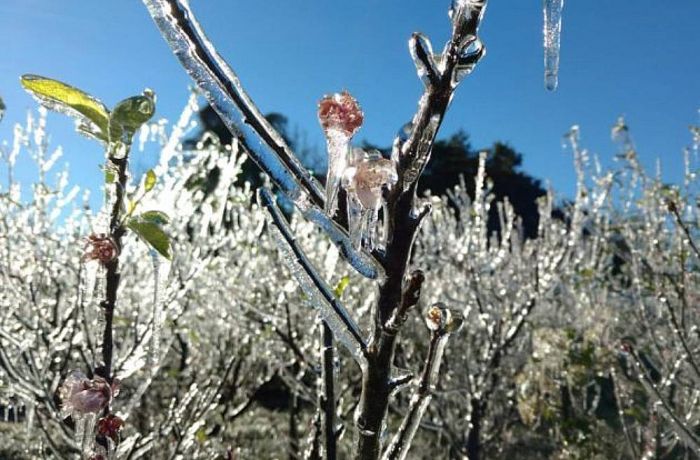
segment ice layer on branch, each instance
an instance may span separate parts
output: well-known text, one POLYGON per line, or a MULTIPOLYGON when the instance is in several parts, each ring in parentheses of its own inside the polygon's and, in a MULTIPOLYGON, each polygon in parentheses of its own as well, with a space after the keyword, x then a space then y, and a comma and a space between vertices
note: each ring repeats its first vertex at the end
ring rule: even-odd
POLYGON ((283 257, 283 261, 287 266, 308 298, 310 304, 318 313, 332 331, 335 339, 348 349, 360 366, 364 368, 366 361, 365 353, 366 345, 359 328, 345 308, 335 296, 330 288, 296 242, 291 229, 274 201, 274 197, 268 189, 263 187, 258 190, 258 202, 265 208, 268 213, 270 225, 268 227, 275 242, 283 257))

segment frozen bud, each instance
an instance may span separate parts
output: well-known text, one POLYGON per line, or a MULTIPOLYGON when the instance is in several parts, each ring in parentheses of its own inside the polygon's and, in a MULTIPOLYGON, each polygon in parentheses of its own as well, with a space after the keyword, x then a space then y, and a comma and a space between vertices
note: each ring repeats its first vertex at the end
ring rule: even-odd
POLYGON ((463 317, 461 314, 454 312, 448 308, 442 303, 436 303, 427 310, 426 317, 426 325, 431 331, 435 331, 441 334, 449 334, 458 331, 461 327, 463 323, 463 317))
POLYGON ((390 187, 394 185, 398 178, 394 163, 390 160, 382 158, 370 159, 360 162, 356 167, 352 181, 352 188, 361 204, 366 209, 375 209, 380 205, 382 196, 382 189, 385 187, 390 187))
POLYGON ((332 95, 326 96, 319 102, 318 109, 319 122, 327 135, 329 131, 338 131, 344 134, 349 138, 353 136, 361 126, 364 119, 364 115, 357 101, 346 90, 341 93, 336 93, 332 95))
POLYGON ((120 417, 110 414, 105 417, 100 418, 97 423, 97 430, 98 434, 102 435, 111 439, 117 443, 120 430, 124 423, 124 421, 120 417))
POLYGON ((119 254, 119 248, 112 238, 103 234, 90 234, 87 239, 86 251, 82 258, 83 261, 96 260, 105 265, 117 258, 119 254))
POLYGON ((65 416, 77 414, 93 413, 97 413, 109 404, 111 400, 118 392, 119 381, 115 381, 111 386, 103 377, 96 377, 93 379, 88 379, 82 372, 74 371, 65 380, 59 390, 59 396, 62 402, 62 412, 65 416))

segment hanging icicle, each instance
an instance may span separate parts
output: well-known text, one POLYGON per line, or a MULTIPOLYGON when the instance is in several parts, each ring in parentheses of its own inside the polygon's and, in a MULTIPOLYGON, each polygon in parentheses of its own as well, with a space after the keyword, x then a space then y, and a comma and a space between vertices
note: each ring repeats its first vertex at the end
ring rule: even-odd
POLYGON ((148 364, 152 367, 158 366, 160 355, 160 344, 162 328, 165 318, 165 314, 162 299, 162 293, 165 282, 169 273, 169 264, 167 260, 163 258, 155 251, 150 251, 153 269, 153 295, 151 340, 148 357, 148 364))
POLYGON ((562 13, 564 0, 543 0, 543 7, 544 25, 543 29, 544 55, 544 81, 546 89, 550 91, 556 90, 558 85, 558 76, 560 52, 560 44, 562 20, 562 13))

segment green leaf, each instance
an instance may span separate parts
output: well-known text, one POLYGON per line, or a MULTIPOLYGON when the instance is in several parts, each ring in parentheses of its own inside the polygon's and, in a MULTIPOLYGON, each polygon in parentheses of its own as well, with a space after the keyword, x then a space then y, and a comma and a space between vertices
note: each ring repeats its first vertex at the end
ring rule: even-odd
POLYGON ((170 239, 166 232, 163 230, 160 224, 152 220, 144 219, 143 214, 129 220, 126 226, 133 231, 144 241, 164 257, 168 259, 172 259, 171 244, 170 239))
POLYGON ((147 211, 143 213, 139 216, 142 220, 154 223, 160 225, 164 225, 168 224, 170 220, 169 216, 165 213, 160 211, 154 210, 150 210, 152 211, 147 211))
POLYGON ((123 141, 124 134, 128 137, 125 142, 130 142, 133 135, 138 129, 152 117, 155 112, 155 94, 149 90, 145 90, 143 95, 131 97, 123 100, 116 105, 113 110, 109 119, 109 128, 110 138, 113 142, 119 140, 123 141))
POLYGON ((151 169, 146 172, 146 174, 144 184, 144 188, 146 192, 147 192, 151 191, 154 187, 157 181, 157 178, 155 172, 151 169))
POLYGON ((40 104, 49 109, 63 113, 77 119, 79 123, 77 130, 83 134, 104 141, 108 141, 109 112, 102 102, 88 94, 63 82, 39 76, 27 74, 21 77, 21 84, 40 104))
POLYGON ((350 279, 347 275, 341 278, 341 279, 336 285, 334 288, 334 294, 336 298, 340 298, 347 287, 349 285, 350 279))

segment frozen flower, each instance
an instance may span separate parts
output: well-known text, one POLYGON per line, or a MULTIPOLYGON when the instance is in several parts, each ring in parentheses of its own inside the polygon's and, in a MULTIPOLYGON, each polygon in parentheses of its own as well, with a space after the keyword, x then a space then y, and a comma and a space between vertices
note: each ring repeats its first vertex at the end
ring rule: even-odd
POLYGON ((363 239, 368 249, 373 249, 376 236, 379 211, 383 203, 382 197, 384 188, 390 188, 397 182, 397 173, 393 161, 383 158, 380 152, 376 151, 367 152, 361 149, 354 149, 350 166, 345 171, 343 178, 343 186, 347 193, 349 226, 351 237, 356 247, 362 245, 363 239))
POLYGON ((351 186, 358 199, 364 208, 369 209, 377 209, 381 206, 382 190, 385 187, 391 187, 397 182, 397 175, 394 163, 390 160, 383 158, 363 160, 357 165, 351 182, 351 186))
POLYGON ((87 241, 86 251, 82 259, 87 261, 92 260, 96 260, 105 265, 117 258, 119 254, 119 248, 113 239, 109 236, 102 234, 94 234, 94 233, 88 236, 87 241))
POLYGON ((92 379, 88 379, 82 372, 73 371, 65 380, 59 390, 59 394, 62 404, 62 412, 64 416, 91 413, 97 413, 109 404, 112 398, 118 394, 119 383, 116 379, 111 386, 104 378, 97 376, 92 379))
POLYGON ((120 417, 110 414, 105 417, 100 418, 97 423, 97 432, 101 435, 109 438, 115 442, 117 442, 120 430, 124 423, 124 421, 120 417))
POLYGON ((318 115, 319 121, 326 134, 333 130, 341 133, 350 138, 354 135, 361 126, 364 119, 364 115, 356 99, 351 96, 346 90, 341 93, 336 93, 325 97, 318 103, 318 115))
POLYGON ((328 162, 328 168, 326 180, 326 197, 325 210, 331 216, 337 211, 337 198, 341 180, 348 164, 348 156, 350 152, 350 140, 363 123, 364 116, 357 102, 348 92, 344 92, 324 97, 319 103, 318 108, 319 121, 324 131, 327 140, 328 162))

